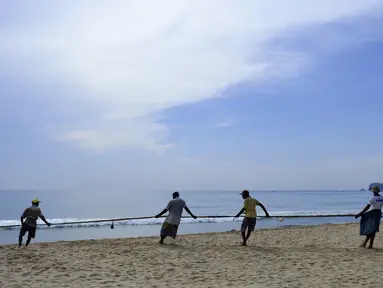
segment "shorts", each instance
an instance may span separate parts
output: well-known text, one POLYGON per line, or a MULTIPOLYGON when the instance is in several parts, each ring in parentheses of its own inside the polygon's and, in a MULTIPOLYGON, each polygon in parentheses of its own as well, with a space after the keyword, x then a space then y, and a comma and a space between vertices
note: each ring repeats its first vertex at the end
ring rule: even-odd
POLYGON ((20 230, 20 236, 23 236, 27 233, 25 232, 28 232, 28 234, 31 238, 35 238, 36 232, 36 227, 33 227, 26 224, 23 224, 20 230))
POLYGON ((244 217, 244 218, 241 225, 241 230, 242 232, 246 231, 246 227, 247 229, 248 227, 249 231, 254 231, 256 224, 256 218, 252 218, 244 217))

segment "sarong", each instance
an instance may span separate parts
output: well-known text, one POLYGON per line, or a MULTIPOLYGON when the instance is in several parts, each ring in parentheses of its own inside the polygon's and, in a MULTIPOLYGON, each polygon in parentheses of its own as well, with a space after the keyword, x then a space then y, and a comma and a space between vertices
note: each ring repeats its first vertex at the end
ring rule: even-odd
POLYGON ((366 236, 379 232, 379 228, 382 215, 382 211, 379 209, 375 209, 370 211, 363 214, 360 221, 360 235, 364 235, 366 236))
POLYGON ((161 237, 172 237, 174 240, 176 237, 178 229, 178 225, 169 224, 169 223, 165 221, 162 226, 161 229, 161 237))

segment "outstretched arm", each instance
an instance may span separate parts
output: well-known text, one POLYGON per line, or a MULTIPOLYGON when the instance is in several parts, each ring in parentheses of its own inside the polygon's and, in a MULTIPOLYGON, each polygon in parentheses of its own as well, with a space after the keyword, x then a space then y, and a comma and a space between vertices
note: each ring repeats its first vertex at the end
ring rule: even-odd
POLYGON ((189 215, 195 219, 197 218, 190 210, 186 205, 185 207, 184 207, 186 211, 189 215))
POLYGON ((155 218, 159 218, 160 217, 168 211, 169 210, 165 209, 164 210, 155 216, 155 218))
POLYGON ((164 210, 155 216, 155 218, 159 218, 160 217, 168 211, 171 210, 172 205, 172 201, 170 201, 164 210))
POLYGON ((260 206, 261 208, 264 212, 267 218, 270 218, 270 216, 263 204, 259 202, 258 204, 259 208, 260 206))
POLYGON ((360 217, 366 212, 368 211, 371 205, 369 204, 367 204, 365 208, 359 213, 356 215, 355 216, 356 219, 360 217))
POLYGON ((46 219, 43 215, 38 216, 40 217, 40 218, 46 225, 51 226, 51 225, 46 219))
POLYGON ((241 212, 237 212, 239 213, 234 217, 237 218, 241 215, 241 214, 245 212, 245 208, 243 208, 239 211, 241 212))

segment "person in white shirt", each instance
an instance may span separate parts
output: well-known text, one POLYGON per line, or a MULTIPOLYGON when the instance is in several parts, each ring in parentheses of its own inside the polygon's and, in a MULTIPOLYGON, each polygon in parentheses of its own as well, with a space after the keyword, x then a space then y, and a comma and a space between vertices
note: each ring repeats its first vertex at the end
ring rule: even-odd
POLYGON ((194 219, 198 219, 189 209, 186 205, 185 201, 179 197, 179 193, 177 191, 172 194, 173 198, 168 204, 167 206, 162 212, 155 216, 156 218, 160 217, 168 211, 169 213, 162 226, 161 231, 161 239, 158 243, 162 244, 164 243, 164 239, 169 236, 175 239, 177 234, 179 224, 181 219, 182 213, 184 208, 194 219))
POLYGON ((380 223, 382 215, 383 200, 383 196, 379 194, 381 192, 379 187, 376 186, 371 189, 374 195, 370 198, 369 202, 363 210, 355 216, 356 219, 361 217, 360 226, 360 235, 365 235, 366 237, 365 241, 360 247, 365 248, 369 240, 370 242, 368 249, 373 249, 373 245, 376 234, 379 230, 380 223), (368 210, 371 208, 370 212, 368 210))

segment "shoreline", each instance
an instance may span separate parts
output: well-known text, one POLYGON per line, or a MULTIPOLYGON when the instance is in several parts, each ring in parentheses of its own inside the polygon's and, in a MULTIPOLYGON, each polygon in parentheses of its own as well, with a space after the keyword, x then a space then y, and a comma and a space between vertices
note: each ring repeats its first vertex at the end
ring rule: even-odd
POLYGON ((192 287, 340 287, 381 287, 382 276, 380 270, 383 259, 383 235, 377 234, 374 250, 358 248, 364 237, 359 236, 359 224, 347 223, 257 229, 249 240, 247 248, 239 246, 241 239, 239 231, 190 234, 178 236, 176 240, 166 238, 165 245, 158 244, 159 236, 128 238, 110 238, 106 239, 65 241, 42 243, 31 243, 29 247, 18 248, 16 244, 0 245, 0 258, 5 259, 5 265, 0 265, 0 287, 17 287, 27 284, 31 287, 192 287))
MULTIPOLYGON (((158 235, 148 236, 133 236, 129 237, 107 238, 88 239, 72 240, 64 240, 41 242, 34 242, 33 238, 30 245, 47 244, 61 243, 72 242, 95 241, 110 240, 136 239, 140 239, 145 238, 143 239, 159 238, 159 230, 158 235)), ((323 224, 301 225, 287 225, 279 227, 272 227, 258 228, 256 227, 252 235, 254 236, 257 232, 265 230, 282 230, 286 229, 307 228, 311 228, 321 226, 332 226, 337 225, 341 226, 350 225, 355 225, 355 223, 349 222, 337 224, 327 223, 323 224)), ((240 233, 240 229, 234 229, 229 231, 215 232, 200 232, 194 233, 178 234, 177 238, 190 236, 203 235, 212 236, 221 234, 232 233, 240 233)), ((70 229, 87 229, 89 227, 70 227, 70 229)), ((0 244, 0 249, 2 245, 3 246, 14 246, 17 244, 13 243, 14 244, 0 244)), ((213 223, 199 223, 199 225, 210 225, 213 223)), ((98 227, 95 229, 102 229, 107 227, 98 227)), ((23 242, 25 243, 26 235, 23 242)), ((162 226, 158 224, 154 226, 162 226)), ((180 224, 183 225, 189 225, 187 224, 180 224)))
MULTIPOLYGON (((155 225, 116 225, 112 231, 109 226, 83 227, 51 228, 45 227, 37 230, 37 238, 32 241, 32 243, 51 243, 63 241, 74 241, 98 239, 111 239, 130 238, 159 236, 161 224, 155 225)), ((188 235, 214 233, 222 233, 229 232, 240 229, 240 221, 235 222, 203 223, 187 223, 181 224, 178 235, 188 235)), ((329 221, 321 219, 316 219, 316 223, 311 221, 305 222, 286 219, 283 224, 275 219, 264 221, 258 221, 256 231, 267 229, 286 229, 296 227, 309 227, 325 225, 356 223, 355 221, 336 218, 329 221)), ((18 229, 6 229, 0 231, 0 245, 14 245, 17 241, 18 233, 18 229)))

